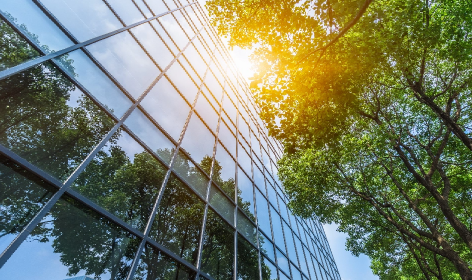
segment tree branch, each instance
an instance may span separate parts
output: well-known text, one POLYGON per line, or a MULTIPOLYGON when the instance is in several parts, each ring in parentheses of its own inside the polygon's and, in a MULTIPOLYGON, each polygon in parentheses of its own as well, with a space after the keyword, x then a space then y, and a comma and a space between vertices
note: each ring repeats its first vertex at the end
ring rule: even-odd
POLYGON ((297 64, 303 61, 309 57, 317 52, 321 51, 322 52, 320 56, 320 58, 322 57, 324 53, 330 46, 334 44, 350 30, 360 19, 364 14, 369 6, 373 1, 374 0, 366 0, 356 15, 356 17, 349 22, 332 40, 325 45, 321 47, 316 49, 309 53, 298 62, 297 64))

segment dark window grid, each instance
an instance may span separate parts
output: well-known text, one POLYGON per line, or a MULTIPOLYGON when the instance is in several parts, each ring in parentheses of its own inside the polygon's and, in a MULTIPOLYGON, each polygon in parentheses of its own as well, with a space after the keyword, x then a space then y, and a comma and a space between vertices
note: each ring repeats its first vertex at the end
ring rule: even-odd
POLYGON ((270 201, 269 199, 269 195, 268 188, 270 187, 274 188, 273 187, 271 183, 267 181, 266 183, 267 191, 267 196, 269 203, 273 206, 277 213, 281 216, 280 214, 278 202, 278 200, 276 197, 277 205, 273 205, 270 201))
MULTIPOLYGON (((134 35, 131 31, 130 33, 136 41, 159 69, 161 72, 162 70, 158 64, 147 51, 144 47, 134 35)), ((154 31, 158 36, 172 55, 176 56, 175 55, 162 37, 152 24, 149 24, 154 31)), ((202 79, 201 74, 198 73, 194 68, 184 53, 183 56, 188 63, 191 67, 193 71, 197 74, 198 77, 202 79)), ((146 16, 144 13, 134 0, 131 0, 142 15, 146 18, 146 16)), ((144 0, 143 1, 147 7, 151 12, 154 17, 155 15, 144 0)), ((197 33, 195 29, 193 24, 189 24, 194 32, 197 33)), ((185 32, 185 31, 179 23, 179 27, 183 30, 187 37, 190 37, 185 32)), ((165 32, 169 35, 169 34, 165 29, 163 25, 159 23, 165 32)), ((198 54, 203 58, 198 49, 194 46, 198 54)), ((171 36, 168 36, 177 47, 177 49, 179 49, 178 47, 173 40, 171 36)), ((208 65, 204 59, 203 60, 208 68, 208 65)), ((185 8, 181 10, 185 11, 185 8)), ((194 45, 193 42, 192 45, 194 45)), ((179 64, 181 64, 180 61, 179 64)))
MULTIPOLYGON (((301 245, 305 247, 302 250, 303 255, 304 259, 302 260, 306 266, 308 274, 308 275, 301 269, 300 269, 301 273, 309 279, 311 279, 310 274, 310 272, 308 266, 309 264, 308 259, 306 255, 307 254, 306 251, 309 254, 310 251, 308 249, 305 245, 301 245)), ((302 264, 301 262, 300 264, 300 268, 301 268, 302 264)))
MULTIPOLYGON (((184 125, 183 131, 180 136, 174 152, 170 161, 169 169, 165 176, 163 181, 162 186, 158 194, 155 202, 150 216, 144 232, 144 238, 141 242, 137 250, 135 258, 132 263, 130 271, 128 275, 128 279, 132 279, 139 263, 139 260, 142 253, 152 227, 159 206, 165 191, 167 183, 170 177, 173 167, 176 158, 180 149, 184 135, 190 121, 190 119, 195 108, 196 102, 201 91, 204 81, 202 81, 198 87, 198 91, 196 96, 191 107, 191 109, 184 125)), ((198 32, 187 44, 180 52, 181 55, 189 45, 198 37, 198 32)), ((204 79, 208 71, 209 67, 208 65, 205 74, 204 79)), ((175 57, 173 61, 174 63, 179 57, 175 57)), ((166 71, 170 68, 171 64, 164 70, 166 71)), ((203 30, 203 26, 199 31, 203 30)), ((165 73, 160 74, 164 75, 165 73)))
MULTIPOLYGON (((297 261, 296 265, 299 269, 300 267, 301 261, 299 257, 299 253, 296 246, 294 246, 294 248, 296 252, 295 260, 297 261)), ((294 233, 290 226, 289 226, 291 231, 289 237, 287 237, 287 239, 290 238, 292 242, 290 244, 296 245, 295 244, 294 233)))
POLYGON ((132 28, 151 21, 163 16, 171 13, 174 11, 179 10, 187 6, 194 4, 198 2, 193 2, 193 3, 155 16, 118 29, 82 42, 63 49, 50 54, 44 55, 39 57, 20 64, 0 72, 0 80, 4 79, 18 73, 33 67, 39 64, 73 51, 87 46, 110 37, 117 34, 128 30, 132 28))
MULTIPOLYGON (((129 116, 137 107, 147 94, 182 53, 182 50, 163 71, 157 77, 137 100, 126 112, 102 140, 94 148, 82 162, 72 173, 65 182, 61 184, 61 186, 57 192, 53 194, 49 201, 46 203, 32 220, 18 235, 10 244, 8 248, 0 255, 0 268, 4 265, 9 258, 27 237, 29 234, 52 208, 60 198, 70 187, 75 180, 85 169, 95 156, 111 138, 129 116)), ((130 276, 133 275, 137 264, 136 257, 139 262, 138 254, 141 255, 145 239, 143 239, 130 272, 130 276)), ((158 197, 159 202, 162 197, 163 191, 167 182, 170 172, 168 172, 164 181, 158 197)), ((149 222, 145 232, 145 238, 148 234, 150 229, 149 222)), ((183 50, 198 36, 196 34, 189 43, 185 46, 183 50)), ((151 215, 150 220, 154 219, 156 207, 151 215)), ((16 158, 20 158, 17 154, 16 158)), ((171 161, 171 168, 172 166, 172 159, 171 161)))
MULTIPOLYGON (((128 30, 129 33, 138 44, 143 50, 151 61, 156 65, 161 72, 163 70, 162 69, 154 59, 148 52, 136 37, 131 31, 132 30, 128 30)), ((118 20, 122 23, 123 27, 124 27, 128 26, 126 24, 121 18, 118 14, 108 2, 107 0, 102 0, 112 12, 118 20)), ((135 2, 136 1, 132 1, 133 3, 141 14, 142 14, 144 18, 147 18, 140 8, 135 2)), ((150 24, 154 31, 158 34, 159 38, 163 41, 162 39, 158 33, 152 25, 153 24, 150 24)), ((184 32, 189 40, 192 39, 188 37, 188 36, 183 29, 179 24, 180 27, 184 32)), ((175 19, 174 13, 175 12, 171 12, 172 15, 175 19)), ((171 52, 174 56, 175 58, 175 54, 171 51, 171 52)), ((167 45, 165 47, 169 48, 167 45)), ((180 51, 179 47, 177 49, 180 51)))
MULTIPOLYGON (((199 251, 198 264, 199 269, 201 265, 201 258, 203 243, 203 237, 205 229, 208 212, 208 208, 212 209, 215 213, 227 223, 226 219, 221 215, 218 212, 214 207, 209 204, 209 197, 210 189, 212 184, 216 186, 220 191, 224 195, 229 198, 216 184, 210 180, 207 191, 207 196, 206 200, 207 202, 205 207, 203 228, 201 232, 199 251)), ((237 237, 239 233, 246 240, 251 243, 251 242, 241 234, 239 232, 236 225, 232 225, 228 223, 234 231, 235 245, 234 249, 235 251, 233 258, 234 264, 234 275, 237 275, 237 259, 236 255, 237 245, 237 237)), ((235 203, 234 214, 234 220, 237 224, 237 213, 239 208, 235 203)), ((215 143, 213 157, 215 157, 217 146, 215 143)), ((222 108, 220 108, 219 118, 221 121, 221 116, 222 108)), ((208 275, 203 272, 199 270, 199 273, 203 274, 206 276, 208 275)), ((219 131, 219 127, 221 124, 219 121, 217 131, 219 131)), ((213 171, 214 161, 213 164, 211 174, 213 171)), ((237 167, 235 164, 235 173, 237 167)), ((256 226, 256 234, 258 233, 256 226)), ((236 181, 237 179, 237 172, 236 174, 236 181)), ((227 149, 222 145, 225 150, 227 149)), ((223 97, 224 99, 224 94, 223 97)), ((236 193, 236 188, 235 191, 236 193)))
MULTIPOLYGON (((285 230, 283 224, 283 220, 280 215, 280 213, 278 213, 280 217, 281 227, 283 235, 282 237, 284 241, 284 245, 285 249, 283 250, 279 250, 285 257, 289 262, 290 260, 288 256, 288 251, 286 239, 287 234, 285 234, 285 230)), ((274 244, 278 250, 279 247, 280 248, 275 242, 275 235, 274 238, 274 244)), ((290 273, 290 271, 286 271, 289 273, 290 273)))
MULTIPOLYGON (((145 238, 143 233, 109 212, 86 197, 75 191, 71 189, 67 189, 61 196, 67 195, 78 201, 82 203, 94 211, 110 220, 125 230, 130 232, 139 238, 145 238)), ((40 178, 43 181, 54 188, 60 190, 63 186, 62 182, 61 182, 42 170, 38 168, 34 165, 25 160, 1 145, 0 146, 0 154, 10 159, 14 163, 36 177, 40 178)), ((3 254, 1 257, 3 258, 3 254)))
MULTIPOLYGON (((208 215, 209 202, 210 198, 210 192, 212 184, 215 185, 212 181, 212 176, 214 171, 213 167, 215 163, 213 160, 210 175, 210 179, 207 186, 206 195, 205 201, 207 202, 205 205, 203 220, 203 224, 200 233, 198 249, 197 266, 198 271, 195 279, 199 279, 198 278, 202 272, 201 269, 203 245, 203 241, 205 232, 208 215)), ((217 150, 218 137, 217 137, 216 136, 213 151, 212 158, 216 158, 215 157, 217 150)), ((218 114, 219 118, 218 124, 216 130, 218 136, 219 128, 221 124, 221 106, 218 114)), ((221 217, 217 211, 213 211, 218 215, 221 217)), ((209 275, 204 274, 206 278, 209 275)), ((237 210, 235 206, 234 211, 237 210)), ((225 218, 222 220, 226 222, 225 218)), ((224 99, 224 94, 223 97, 224 99)))
POLYGON ((309 252, 310 259, 308 261, 307 259, 307 264, 313 268, 311 271, 313 271, 315 275, 311 275, 311 279, 314 280, 322 280, 319 275, 318 276, 316 271, 315 264, 316 261, 313 255, 312 256, 312 252, 309 252))

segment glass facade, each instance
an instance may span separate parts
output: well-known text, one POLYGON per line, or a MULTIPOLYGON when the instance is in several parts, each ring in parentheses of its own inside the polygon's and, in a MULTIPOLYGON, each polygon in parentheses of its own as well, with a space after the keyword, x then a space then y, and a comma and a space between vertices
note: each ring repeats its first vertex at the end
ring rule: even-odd
POLYGON ((322 227, 317 219, 303 219, 293 215, 287 208, 287 198, 277 177, 277 161, 281 155, 281 144, 269 137, 248 88, 212 27, 199 3, 182 0, 0 0, 0 253, 0 279, 215 279, 293 279, 340 280, 339 274, 322 227))

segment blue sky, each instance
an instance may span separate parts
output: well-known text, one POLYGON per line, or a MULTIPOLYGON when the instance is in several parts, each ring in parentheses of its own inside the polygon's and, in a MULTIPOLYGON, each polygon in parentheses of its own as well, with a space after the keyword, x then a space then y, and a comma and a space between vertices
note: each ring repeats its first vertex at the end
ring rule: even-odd
POLYGON ((336 231, 338 225, 334 224, 324 225, 325 232, 341 276, 342 280, 379 280, 378 276, 373 275, 371 270, 369 266, 370 264, 370 260, 367 256, 363 255, 356 257, 346 250, 345 244, 347 236, 346 234, 336 231))

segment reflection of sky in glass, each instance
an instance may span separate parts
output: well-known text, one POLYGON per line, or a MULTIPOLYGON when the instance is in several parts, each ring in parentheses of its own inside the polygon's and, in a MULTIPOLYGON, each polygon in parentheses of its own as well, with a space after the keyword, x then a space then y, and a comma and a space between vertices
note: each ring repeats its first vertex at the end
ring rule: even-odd
POLYGON ((190 121, 186 132, 181 145, 190 155, 198 164, 206 156, 212 156, 213 152, 213 147, 215 143, 215 139, 213 135, 206 127, 197 115, 193 114, 190 121))
POLYGON ((51 50, 58 51, 72 45, 72 43, 59 28, 50 21, 47 17, 32 1, 26 0, 0 0, 0 10, 5 13, 9 13, 12 17, 17 19, 17 24, 19 25, 24 24, 29 32, 38 38, 40 45, 45 45, 51 50))
POLYGON ((43 0, 41 1, 68 30, 81 42, 82 42, 97 36, 102 35, 120 28, 123 26, 113 14, 109 8, 100 0, 83 0, 79 1, 71 0, 43 0))
POLYGON ((168 80, 167 78, 163 77, 159 81, 150 91, 141 104, 146 111, 169 133, 174 140, 178 140, 190 110, 190 108, 185 101, 179 94, 168 80))
POLYGON ((115 116, 121 117, 131 105, 130 101, 122 92, 83 52, 82 50, 77 50, 66 55, 65 55, 67 59, 71 59, 73 62, 74 71, 73 76, 100 102, 112 110, 115 116))
POLYGON ((156 79, 160 72, 141 48, 128 32, 123 32, 88 46, 87 48, 92 54, 117 80, 136 100, 139 97, 153 80, 156 79))

